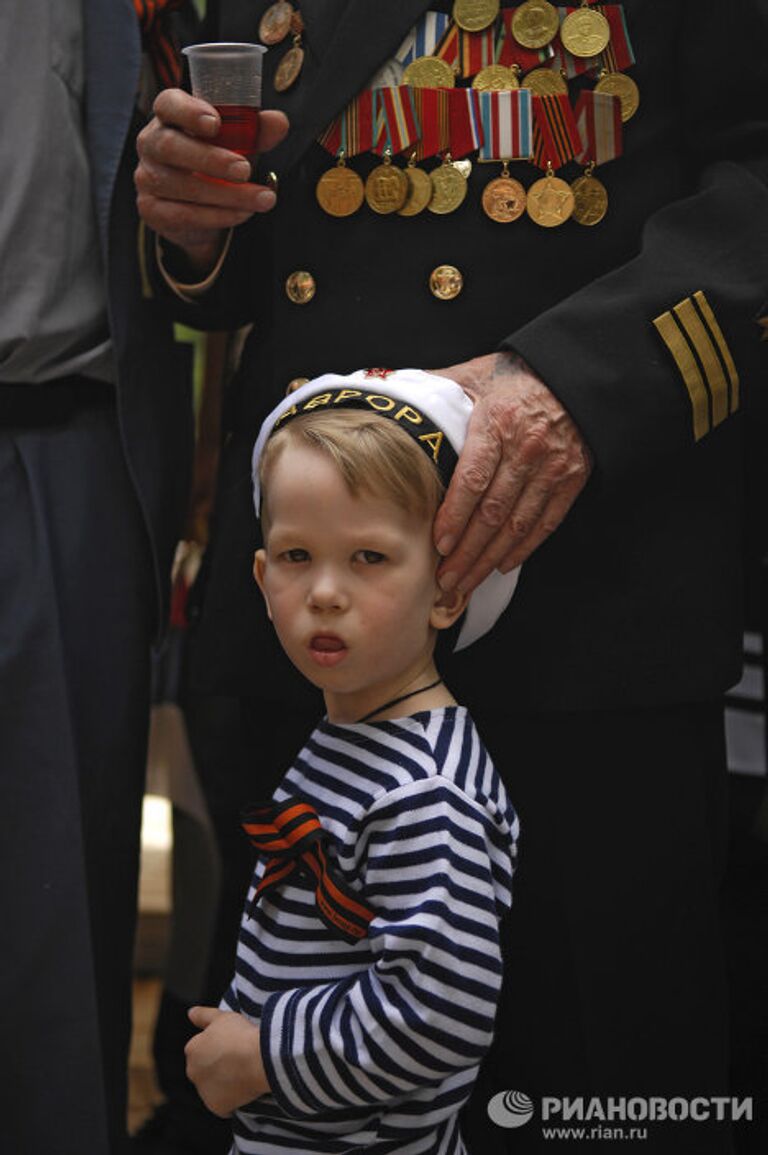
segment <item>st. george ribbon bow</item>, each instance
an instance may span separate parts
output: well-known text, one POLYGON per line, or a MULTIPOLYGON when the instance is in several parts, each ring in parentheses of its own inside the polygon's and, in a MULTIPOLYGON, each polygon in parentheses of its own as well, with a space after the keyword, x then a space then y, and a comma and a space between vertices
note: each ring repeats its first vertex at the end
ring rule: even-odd
POLYGON ((295 798, 289 798, 281 803, 255 807, 244 814, 242 825, 249 839, 259 853, 267 857, 264 873, 255 891, 253 905, 257 904, 263 893, 287 878, 296 870, 306 867, 315 878, 315 896, 319 918, 331 929, 336 930, 347 942, 354 943, 366 937, 369 925, 376 913, 361 902, 353 890, 340 878, 337 870, 329 863, 325 845, 330 839, 312 805, 295 798))

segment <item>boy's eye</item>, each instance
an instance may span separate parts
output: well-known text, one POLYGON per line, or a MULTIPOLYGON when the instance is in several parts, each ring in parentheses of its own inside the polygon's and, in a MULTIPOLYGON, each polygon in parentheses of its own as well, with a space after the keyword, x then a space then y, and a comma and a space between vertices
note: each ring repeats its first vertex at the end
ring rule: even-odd
POLYGON ((364 549, 358 551, 357 557, 368 565, 379 564, 385 560, 385 555, 377 551, 364 549))
POLYGON ((308 560, 309 556, 308 551, 300 548, 295 548, 284 551, 281 555, 283 559, 291 563, 299 563, 308 560))

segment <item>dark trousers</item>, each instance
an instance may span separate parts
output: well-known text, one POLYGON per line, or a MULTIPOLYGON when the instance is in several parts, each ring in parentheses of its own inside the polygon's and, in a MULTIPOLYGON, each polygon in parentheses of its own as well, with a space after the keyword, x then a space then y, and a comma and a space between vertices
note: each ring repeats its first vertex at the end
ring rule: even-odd
POLYGON ((4 1055, 0 1080, 0 1150, 17 1155, 111 1155, 121 1150, 125 1119, 132 957, 149 690, 149 656, 155 606, 147 537, 122 454, 112 387, 77 385, 68 402, 64 393, 45 411, 53 387, 36 395, 15 421, 0 385, 0 680, 0 915, 3 929, 0 956, 0 1034, 4 1055))
MULTIPOLYGON (((484 713, 480 702, 473 710, 478 728, 507 784, 521 821, 520 860, 509 927, 507 975, 496 1040, 462 1125, 471 1155, 504 1155, 552 1150, 553 1140, 542 1136, 541 1097, 708 1097, 728 1094, 726 988, 720 920, 720 885, 725 863, 727 824, 724 744, 720 705, 699 705, 665 710, 530 716, 484 713), (492 1096, 513 1089, 532 1099, 536 1114, 525 1126, 503 1128, 491 1122, 485 1109, 492 1096)), ((704 1155, 731 1150, 727 1127, 704 1123, 648 1123, 643 1152, 704 1155)), ((593 1149, 596 1139, 563 1137, 565 1149, 593 1149)), ((617 1137, 599 1141, 600 1150, 627 1148, 617 1137)))

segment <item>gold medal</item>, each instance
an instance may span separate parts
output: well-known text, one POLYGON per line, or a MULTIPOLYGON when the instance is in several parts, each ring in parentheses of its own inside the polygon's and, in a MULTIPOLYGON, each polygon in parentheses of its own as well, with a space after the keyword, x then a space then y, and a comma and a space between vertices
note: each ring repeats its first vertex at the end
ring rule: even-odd
POLYGON ((499 223, 509 223, 519 219, 525 210, 526 204, 526 193, 521 183, 509 175, 508 163, 504 161, 501 176, 490 181, 483 191, 482 196, 482 206, 484 211, 489 218, 499 223))
POLYGON ((391 155, 387 152, 382 163, 371 171, 366 181, 364 191, 365 199, 372 210, 379 214, 384 215, 399 212, 405 203, 409 189, 408 178, 402 169, 392 164, 391 155))
POLYGON ((433 186, 429 175, 426 171, 415 164, 415 160, 412 156, 405 171, 408 182, 408 191, 405 202, 398 212, 400 216, 409 217, 417 215, 428 206, 433 194, 433 186))
POLYGON ((489 27, 497 18, 500 8, 500 0, 455 0, 452 13, 454 21, 461 29, 471 32, 481 31, 489 27))
POLYGON ((605 217, 608 206, 608 195, 605 186, 596 178, 592 174, 593 165, 590 165, 582 176, 576 179, 571 186, 574 198, 573 219, 582 225, 592 226, 598 223, 605 217))
POLYGON ((466 179, 450 160, 447 156, 443 163, 429 174, 433 189, 433 193, 428 207, 429 211, 439 215, 449 214, 459 208, 467 194, 468 183, 466 179))
POLYGON ((556 227, 565 223, 574 211, 574 195, 568 183, 555 176, 550 165, 548 165, 547 174, 532 185, 528 190, 526 207, 528 214, 535 223, 546 228, 556 227))
POLYGON ((521 87, 530 89, 534 94, 541 95, 566 94, 568 90, 567 83, 560 72, 547 68, 536 68, 527 74, 521 82, 521 87))
POLYGON ((433 56, 425 56, 414 59, 406 68, 403 74, 402 83, 414 87, 423 88, 455 87, 455 75, 451 66, 445 61, 433 56))
POLYGON ((350 216, 359 210, 365 197, 364 183, 358 173, 346 167, 346 163, 342 152, 336 166, 323 173, 316 187, 316 196, 321 208, 329 215, 340 218, 350 216))
POLYGON ((515 69, 499 64, 493 64, 483 68, 477 73, 472 81, 472 88, 483 91, 501 91, 518 89, 520 85, 515 69))
POLYGON ((297 80, 301 72, 305 57, 305 53, 301 43, 304 26, 303 18, 298 10, 293 10, 290 19, 290 28, 293 33, 293 46, 285 53, 276 70, 273 84, 276 91, 283 92, 290 88, 297 80))
POLYGON ((304 58, 304 51, 301 45, 295 44, 285 53, 276 70, 274 80, 274 87, 276 91, 283 92, 289 89, 299 77, 303 66, 304 58))
POLYGON ((597 57, 607 46, 610 40, 610 26, 606 17, 594 9, 583 6, 565 17, 560 29, 560 35, 563 46, 574 56, 581 58, 597 57))
POLYGON ((528 0, 515 10, 511 25, 512 34, 519 44, 530 49, 538 49, 550 43, 558 33, 560 26, 559 16, 556 7, 545 0, 528 0))
POLYGON ((270 46, 280 43, 289 33, 294 10, 292 4, 285 0, 278 0, 264 12, 259 25, 259 36, 263 44, 270 46))
POLYGON ((621 118, 623 122, 628 121, 636 112, 639 106, 640 98, 638 86, 632 78, 620 72, 605 72, 600 77, 595 86, 595 91, 618 96, 621 104, 621 118))

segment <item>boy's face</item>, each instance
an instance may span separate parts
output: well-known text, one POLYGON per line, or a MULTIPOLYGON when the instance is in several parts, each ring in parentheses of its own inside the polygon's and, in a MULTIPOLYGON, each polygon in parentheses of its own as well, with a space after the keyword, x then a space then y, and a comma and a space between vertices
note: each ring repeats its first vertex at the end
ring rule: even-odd
POLYGON ((284 650, 298 669, 324 692, 330 719, 342 722, 356 720, 399 693, 424 671, 431 671, 436 628, 447 628, 459 615, 464 603, 446 606, 435 579, 438 557, 432 543, 432 526, 421 516, 404 510, 390 500, 365 493, 353 497, 332 460, 320 450, 288 442, 272 465, 268 487, 269 530, 265 549, 257 552, 253 569, 284 650))

